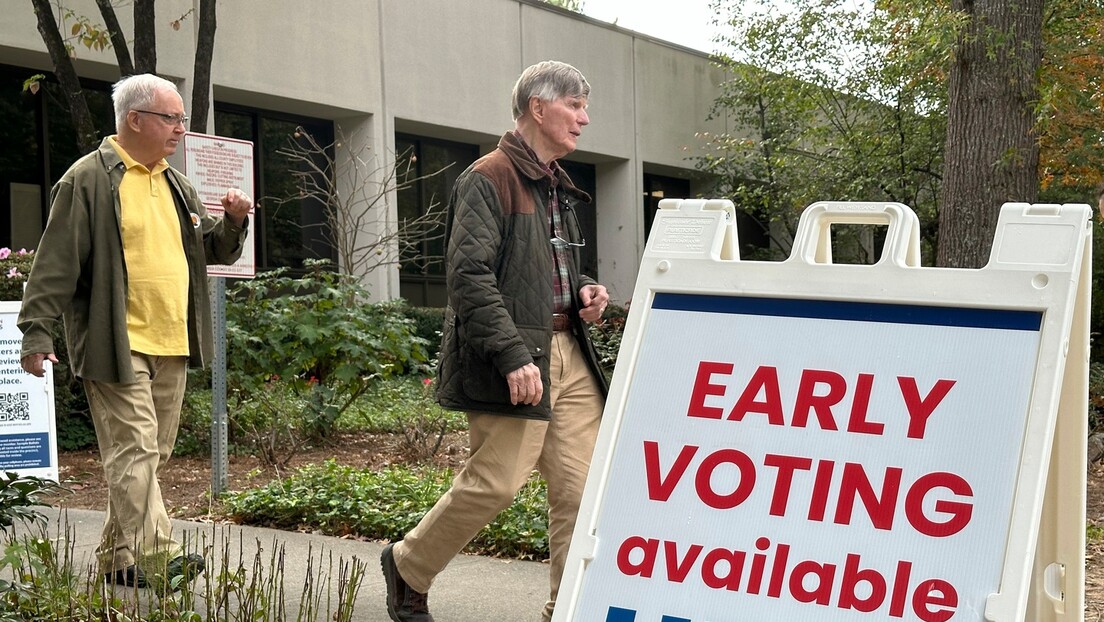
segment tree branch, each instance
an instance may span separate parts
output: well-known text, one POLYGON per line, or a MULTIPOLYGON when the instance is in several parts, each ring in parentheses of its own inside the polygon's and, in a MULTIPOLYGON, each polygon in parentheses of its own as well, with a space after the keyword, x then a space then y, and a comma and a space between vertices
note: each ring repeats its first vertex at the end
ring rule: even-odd
POLYGON ((134 75, 134 67, 124 34, 110 0, 95 0, 106 27, 118 62, 121 76, 134 75))
POLYGON ((134 22, 134 68, 137 73, 146 73, 155 74, 157 62, 155 24, 155 0, 134 0, 133 10, 134 22))
POLYGON ((31 0, 36 14, 38 30, 47 48, 65 98, 70 109, 76 131, 78 146, 83 153, 94 150, 99 141, 95 127, 76 72, 58 28, 58 24, 48 0, 31 0))
POLYGON ((191 109, 191 127, 192 131, 207 132, 208 120, 208 110, 210 106, 211 74, 211 68, 217 23, 216 16, 216 0, 201 0, 198 19, 198 36, 194 69, 191 109))

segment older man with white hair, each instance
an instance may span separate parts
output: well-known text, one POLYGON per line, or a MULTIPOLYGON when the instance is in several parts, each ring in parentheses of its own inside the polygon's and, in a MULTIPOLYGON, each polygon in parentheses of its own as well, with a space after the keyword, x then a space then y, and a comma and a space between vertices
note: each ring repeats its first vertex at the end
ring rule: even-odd
POLYGON ((497 149, 476 161, 454 182, 448 214, 446 259, 448 299, 438 371, 437 399, 442 406, 467 413, 471 456, 450 489, 402 540, 385 548, 381 557, 389 616, 396 622, 432 622, 427 594, 436 576, 463 547, 512 500, 536 466, 547 481, 549 510, 550 594, 541 618, 551 620, 608 389, 585 324, 599 322, 610 298, 605 287, 578 271, 579 250, 586 242, 574 213, 592 198, 575 186, 558 161, 573 152, 589 118, 587 107, 591 87, 579 69, 560 61, 544 61, 526 68, 516 82, 511 98, 515 128, 502 136, 497 149))
POLYGON ((56 363, 50 328, 63 317, 72 371, 85 385, 108 488, 107 516, 96 557, 107 582, 129 586, 174 589, 203 570, 203 557, 188 553, 172 535, 157 476, 171 455, 177 433, 188 365, 201 366, 213 356, 213 339, 206 276, 206 263, 232 264, 242 252, 251 198, 231 188, 221 199, 226 218, 210 218, 191 183, 163 159, 176 151, 188 120, 175 84, 151 74, 123 78, 112 89, 117 133, 104 139, 99 148, 75 162, 52 189, 50 214, 25 291, 18 324, 23 333, 22 366, 29 374, 43 376, 45 359, 56 363))

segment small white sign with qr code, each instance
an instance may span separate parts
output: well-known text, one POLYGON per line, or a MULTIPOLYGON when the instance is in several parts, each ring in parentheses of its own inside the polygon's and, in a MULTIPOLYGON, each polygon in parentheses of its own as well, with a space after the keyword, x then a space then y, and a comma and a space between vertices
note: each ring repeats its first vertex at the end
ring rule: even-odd
POLYGON ((25 476, 35 476, 58 480, 57 440, 53 384, 51 363, 46 362, 46 376, 39 378, 25 372, 20 365, 22 334, 17 325, 20 301, 0 301, 0 472, 15 472, 25 476))

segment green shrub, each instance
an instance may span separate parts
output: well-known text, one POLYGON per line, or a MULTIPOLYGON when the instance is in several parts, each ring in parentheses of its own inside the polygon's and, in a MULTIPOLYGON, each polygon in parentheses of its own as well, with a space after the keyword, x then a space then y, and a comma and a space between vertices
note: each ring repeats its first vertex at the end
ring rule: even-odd
POLYGON ((24 249, 15 252, 4 246, 0 251, 0 300, 11 301, 22 299, 24 285, 32 267, 35 252, 24 249))
POLYGON ((436 359, 439 351, 444 321, 444 308, 408 306, 404 307, 404 312, 414 325, 414 334, 426 341, 426 349, 430 360, 436 359))
POLYGON ((176 442, 173 455, 184 456, 205 456, 210 454, 211 442, 211 391, 208 384, 202 384, 205 379, 203 374, 195 372, 200 370, 190 370, 182 407, 176 442))
POLYGON ((413 375, 384 379, 380 379, 373 382, 371 387, 342 420, 342 427, 377 433, 401 433, 405 424, 419 414, 427 414, 434 418, 447 420, 449 432, 466 429, 466 418, 463 413, 444 409, 435 402, 433 378, 413 375))
MULTIPOLYGON (((224 498, 225 508, 237 521, 285 529, 311 528, 332 535, 354 535, 375 539, 398 540, 413 527, 451 485, 453 473, 450 469, 389 467, 381 469, 366 470, 340 465, 331 460, 321 465, 309 465, 299 469, 287 478, 256 489, 229 493, 224 498)), ((477 535, 466 550, 470 552, 525 559, 544 559, 548 553, 545 484, 534 478, 519 493, 513 504, 477 535)))
POLYGON ((595 324, 589 324, 591 338, 599 356, 599 362, 606 376, 607 380, 611 378, 616 362, 628 313, 628 308, 612 305, 607 306, 601 325, 595 324))
POLYGON ((36 508, 49 506, 41 497, 63 491, 60 485, 51 480, 30 476, 21 476, 13 472, 0 473, 0 529, 6 530, 12 527, 16 521, 31 522, 44 522, 45 518, 36 508))
POLYGON ((276 383, 285 383, 307 408, 305 433, 322 439, 330 433, 338 416, 366 391, 372 378, 386 378, 424 369, 427 359, 425 340, 415 336, 413 323, 402 311, 402 302, 366 303, 367 293, 354 278, 330 272, 328 262, 306 262, 308 272, 300 277, 291 277, 282 269, 237 284, 231 289, 227 307, 228 389, 240 403, 253 398, 276 383))

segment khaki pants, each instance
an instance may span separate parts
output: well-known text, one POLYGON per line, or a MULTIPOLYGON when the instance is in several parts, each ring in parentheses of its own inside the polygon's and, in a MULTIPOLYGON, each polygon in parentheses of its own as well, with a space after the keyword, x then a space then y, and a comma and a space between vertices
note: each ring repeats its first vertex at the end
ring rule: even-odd
POLYGON ((550 567, 550 598, 543 615, 549 620, 556 599, 605 401, 571 332, 556 332, 553 336, 551 366, 551 421, 538 421, 491 414, 468 413, 471 456, 449 490, 393 550, 396 564, 404 580, 416 591, 428 592, 435 577, 460 550, 503 509, 509 506, 536 466, 548 483, 550 567))
POLYGON ((158 482, 158 475, 170 457, 175 442, 186 381, 186 356, 169 357, 151 356, 132 352, 131 358, 138 382, 127 384, 84 381, 94 423, 108 490, 107 512, 100 543, 96 553, 101 572, 105 573, 125 568, 136 563, 149 568, 163 567, 165 562, 181 554, 182 546, 171 537, 171 527, 158 482))

